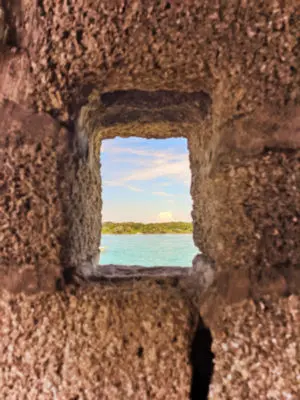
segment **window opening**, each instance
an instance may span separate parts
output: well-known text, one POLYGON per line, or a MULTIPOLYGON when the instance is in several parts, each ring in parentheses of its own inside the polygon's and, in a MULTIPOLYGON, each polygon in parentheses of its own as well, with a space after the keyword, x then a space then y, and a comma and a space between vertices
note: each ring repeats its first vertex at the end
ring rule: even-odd
POLYGON ((190 194, 190 170, 186 138, 155 139, 129 138, 103 139, 100 159, 101 163, 102 193, 103 204, 102 209, 102 226, 100 250, 100 265, 114 264, 119 265, 137 265, 146 267, 157 266, 184 267, 191 267, 193 258, 199 251, 193 244, 191 214, 192 204, 190 194))

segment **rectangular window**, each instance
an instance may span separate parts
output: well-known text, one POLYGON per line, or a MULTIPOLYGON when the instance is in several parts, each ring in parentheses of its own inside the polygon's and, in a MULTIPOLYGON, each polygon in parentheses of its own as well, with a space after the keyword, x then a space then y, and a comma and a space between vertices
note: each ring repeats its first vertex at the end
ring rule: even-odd
POLYGON ((132 137, 124 139, 120 138, 103 140, 101 154, 102 197, 103 201, 102 216, 102 226, 100 250, 100 265, 136 265, 148 267, 155 266, 174 266, 190 267, 194 256, 199 252, 193 243, 192 232, 190 185, 190 172, 187 142, 186 138, 152 139, 146 139, 132 137))

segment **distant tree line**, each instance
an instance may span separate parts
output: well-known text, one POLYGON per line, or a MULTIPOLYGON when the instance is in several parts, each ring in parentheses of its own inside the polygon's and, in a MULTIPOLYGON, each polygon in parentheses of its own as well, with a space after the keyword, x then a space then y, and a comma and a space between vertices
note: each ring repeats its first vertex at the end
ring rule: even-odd
POLYGON ((147 223, 147 224, 135 222, 123 222, 119 223, 111 222, 105 222, 102 227, 102 234, 168 234, 166 233, 179 234, 192 233, 192 223, 188 222, 178 222, 156 223, 147 223))

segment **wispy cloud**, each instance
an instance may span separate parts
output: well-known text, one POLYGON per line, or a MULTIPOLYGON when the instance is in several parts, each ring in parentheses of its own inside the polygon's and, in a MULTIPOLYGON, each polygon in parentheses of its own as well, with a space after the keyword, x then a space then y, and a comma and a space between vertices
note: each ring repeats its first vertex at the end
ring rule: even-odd
POLYGON ((190 180, 190 171, 187 146, 185 139, 151 140, 132 138, 125 139, 117 138, 112 140, 104 140, 102 144, 101 161, 102 166, 101 173, 103 180, 103 199, 104 205, 102 213, 104 220, 122 221, 126 220, 150 222, 158 222, 180 220, 190 220, 190 209, 191 205, 188 187, 190 180))
POLYGON ((148 150, 150 149, 140 147, 140 148, 123 147, 117 146, 107 140, 103 142, 101 152, 105 153, 116 154, 120 154, 124 155, 125 154, 129 154, 144 157, 164 157, 173 158, 175 154, 171 151, 173 150, 166 151, 148 150))
POLYGON ((177 160, 172 160, 154 159, 151 163, 152 165, 142 168, 133 172, 124 178, 124 181, 139 181, 152 180, 158 178, 165 177, 172 178, 178 180, 182 182, 186 181, 189 174, 189 167, 188 160, 181 156, 178 156, 177 160))
POLYGON ((166 197, 173 197, 173 194, 171 194, 166 192, 160 191, 156 191, 158 192, 152 192, 153 195, 156 195, 166 197))
MULTIPOLYGON (((119 157, 114 157, 114 155, 122 155, 122 161, 127 168, 122 170, 116 175, 115 180, 120 185, 121 183, 139 181, 150 181, 159 178, 171 179, 186 185, 190 185, 190 171, 188 155, 187 153, 178 153, 173 150, 155 151, 144 148, 137 149, 133 148, 114 146, 107 144, 104 149, 105 153, 109 153, 113 163, 120 162, 119 157)), ((172 182, 162 182, 160 186, 170 186, 172 182)))
POLYGON ((143 189, 127 184, 123 183, 125 182, 114 181, 110 181, 104 180, 103 183, 108 186, 115 187, 123 187, 128 189, 132 191, 139 192, 143 192, 143 189))
POLYGON ((124 185, 124 187, 125 187, 132 191, 139 192, 143 192, 144 190, 140 188, 132 186, 133 185, 124 185))

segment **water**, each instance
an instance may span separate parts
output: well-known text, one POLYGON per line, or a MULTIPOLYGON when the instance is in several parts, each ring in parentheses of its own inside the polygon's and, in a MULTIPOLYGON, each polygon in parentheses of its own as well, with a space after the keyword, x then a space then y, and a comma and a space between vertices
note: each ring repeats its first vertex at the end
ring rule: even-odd
POLYGON ((194 245, 191 234, 170 234, 128 235, 119 235, 108 234, 102 235, 101 246, 105 248, 101 251, 100 264, 138 265, 147 267, 154 266, 183 266, 190 267, 192 264, 192 259, 199 251, 194 245))

